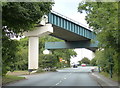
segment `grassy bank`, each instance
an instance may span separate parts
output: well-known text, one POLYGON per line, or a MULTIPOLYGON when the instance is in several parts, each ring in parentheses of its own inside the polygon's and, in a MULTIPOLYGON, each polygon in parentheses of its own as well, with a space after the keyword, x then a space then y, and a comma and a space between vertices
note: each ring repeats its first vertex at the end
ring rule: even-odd
POLYGON ((6 74, 9 75, 16 76, 23 75, 28 75, 30 73, 26 70, 27 71, 19 71, 21 70, 17 71, 11 72, 10 71, 6 74))
POLYGON ((4 85, 8 83, 18 81, 24 79, 25 79, 25 77, 21 77, 9 75, 5 75, 7 76, 2 77, 2 84, 4 85))
POLYGON ((113 80, 114 81, 120 82, 120 76, 113 74, 113 78, 110 78, 110 74, 109 74, 105 72, 101 72, 100 74, 104 76, 113 80))

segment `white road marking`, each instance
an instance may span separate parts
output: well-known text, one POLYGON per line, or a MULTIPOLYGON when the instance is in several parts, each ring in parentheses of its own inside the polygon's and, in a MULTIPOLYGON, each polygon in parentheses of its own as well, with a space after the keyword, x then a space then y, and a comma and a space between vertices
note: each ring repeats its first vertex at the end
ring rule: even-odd
POLYGON ((59 83, 55 84, 58 85, 59 85, 59 83))
POLYGON ((60 79, 60 84, 62 82, 60 79))
POLYGON ((93 75, 100 79, 100 77, 99 76, 94 74, 93 72, 92 75, 93 75))
POLYGON ((68 78, 63 78, 66 79, 68 78))

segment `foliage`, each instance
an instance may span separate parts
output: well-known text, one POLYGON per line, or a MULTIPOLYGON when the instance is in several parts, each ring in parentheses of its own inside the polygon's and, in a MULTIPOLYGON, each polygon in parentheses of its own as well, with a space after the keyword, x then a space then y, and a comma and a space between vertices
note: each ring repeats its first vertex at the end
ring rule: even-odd
POLYGON ((56 66, 56 64, 58 62, 55 56, 55 58, 53 54, 44 55, 44 54, 40 55, 40 58, 42 58, 40 59, 41 61, 40 61, 41 62, 40 65, 42 65, 42 68, 52 68, 56 66), (42 60, 41 59, 42 59, 42 60))
POLYGON ((3 67, 2 70, 3 75, 6 75, 3 73, 5 73, 9 70, 14 70, 12 68, 16 65, 12 64, 15 63, 15 58, 16 60, 15 56, 15 52, 16 53, 18 49, 16 48, 18 44, 18 41, 12 40, 10 39, 9 41, 9 38, 5 36, 3 36, 2 41, 3 39, 2 46, 2 64, 3 62, 2 67, 3 67))
POLYGON ((3 42, 2 50, 2 54, 3 62, 2 60, 3 66, 2 65, 3 69, 3 70, 2 74, 5 75, 8 70, 11 70, 11 68, 14 68, 14 61, 16 61, 15 54, 17 50, 17 46, 18 44, 16 40, 12 40, 11 37, 20 35, 25 31, 33 30, 36 23, 39 23, 40 20, 43 15, 48 13, 51 9, 53 3, 49 2, 7 2, 2 4, 2 33, 3 33, 2 36, 2 44, 3 42))
POLYGON ((50 2, 7 2, 5 6, 4 4, 2 7, 2 22, 3 26, 7 26, 9 29, 7 30, 12 31, 15 33, 18 33, 26 31, 31 30, 31 28, 34 28, 35 24, 40 21, 41 17, 49 12, 52 8, 52 3, 50 2))
POLYGON ((79 62, 79 66, 80 65, 83 63, 81 61, 77 61, 79 62))
MULTIPOLYGON (((40 45, 39 50, 40 50, 39 55, 39 67, 38 72, 41 72, 42 70, 39 69, 50 68, 52 71, 55 71, 55 68, 57 68, 65 66, 70 66, 70 60, 71 56, 75 56, 76 55, 75 51, 74 51, 71 49, 65 49, 61 50, 63 49, 57 50, 59 49, 55 50, 51 50, 52 52, 52 54, 45 55, 41 53, 43 53, 43 50, 45 50, 45 42, 52 41, 60 41, 62 40, 49 36, 45 36, 39 39, 39 47, 40 45), (62 58, 68 62, 66 63, 64 62, 60 63, 59 58, 62 58)), ((19 46, 17 46, 18 50, 16 53, 16 60, 14 64, 15 64, 15 69, 18 70, 27 70, 28 68, 28 38, 22 38, 24 39, 20 39, 19 42, 19 46)))
POLYGON ((28 38, 22 38, 24 39, 20 39, 19 42, 19 46, 17 46, 18 50, 16 53, 16 62, 14 63, 15 65, 15 70, 27 70, 28 68, 28 38))
POLYGON ((72 49, 59 49, 57 50, 53 50, 53 54, 55 54, 55 55, 58 59, 58 61, 60 57, 61 58, 66 61, 67 61, 67 66, 70 67, 70 59, 71 57, 75 57, 77 55, 75 51, 72 49))
POLYGON ((99 42, 102 48, 107 47, 111 47, 117 50, 119 50, 118 46, 119 43, 118 43, 120 39, 119 36, 120 32, 118 28, 118 2, 87 2, 80 4, 80 5, 78 9, 81 11, 85 10, 87 14, 86 19, 90 27, 92 27, 94 30, 98 35, 98 40, 101 42, 99 42))
POLYGON ((101 50, 97 52, 96 53, 96 57, 95 57, 97 61, 98 64, 102 66, 103 70, 108 72, 108 71, 110 68, 110 63, 115 63, 113 64, 114 68, 113 66, 114 69, 113 70, 115 74, 116 74, 120 73, 119 68, 120 65, 118 64, 120 55, 119 53, 120 51, 120 47, 117 46, 120 46, 120 30, 118 26, 118 10, 119 2, 82 2, 81 4, 80 2, 78 9, 80 12, 84 12, 84 10, 87 14, 86 18, 87 22, 92 29, 97 33, 97 38, 99 42, 99 45, 100 49, 104 49, 105 50, 101 50))
POLYGON ((96 61, 97 61, 94 57, 90 62, 91 65, 93 66, 97 66, 96 61))
MULTIPOLYGON (((52 54, 51 53, 49 57, 49 55, 45 55, 41 54, 43 51, 44 49, 45 51, 44 44, 45 46, 45 42, 49 42, 60 41, 64 41, 57 38, 50 36, 45 36, 41 38, 40 39, 40 46, 39 44, 40 47, 40 65, 41 63, 40 67, 42 65, 42 61, 41 60, 44 59, 45 61, 44 57, 45 58, 52 61, 54 58, 54 60, 56 64, 51 64, 55 67, 61 67, 62 63, 59 62, 59 58, 62 58, 67 61, 67 66, 70 66, 70 60, 71 56, 76 56, 77 55, 75 51, 72 50, 74 49, 61 49, 51 50, 52 54)), ((45 64, 49 67, 51 65, 48 66, 48 64, 45 64)))
POLYGON ((45 42, 51 42, 64 41, 57 38, 47 35, 45 36, 44 36, 40 38, 39 39, 39 47, 40 53, 44 53, 43 52, 45 49, 45 42))
POLYGON ((85 57, 80 61, 85 64, 90 64, 90 60, 86 57, 85 57))
MULTIPOLYGON (((119 76, 115 74, 113 74, 113 76, 112 80, 118 82, 120 82, 120 76, 119 76)), ((109 74, 105 72, 103 72, 99 73, 105 76, 105 77, 109 78, 109 74)))
POLYGON ((4 85, 9 83, 12 82, 20 80, 25 79, 25 77, 20 77, 7 75, 3 77, 2 80, 2 84, 4 85))
POLYGON ((97 51, 96 54, 97 57, 93 58, 97 60, 97 65, 101 67, 102 69, 102 71, 109 73, 110 61, 109 52, 106 51, 108 50, 104 50, 100 51, 97 51))

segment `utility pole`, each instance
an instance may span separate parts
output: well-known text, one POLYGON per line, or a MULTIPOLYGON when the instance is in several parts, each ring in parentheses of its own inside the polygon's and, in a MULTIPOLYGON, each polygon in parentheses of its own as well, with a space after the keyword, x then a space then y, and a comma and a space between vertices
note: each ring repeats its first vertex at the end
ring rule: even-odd
POLYGON ((98 65, 98 70, 99 74, 101 72, 100 68, 100 65, 98 65))
POLYGON ((110 64, 110 68, 109 72, 110 74, 110 78, 112 78, 113 72, 112 73, 113 69, 113 68, 112 64, 113 66, 111 54, 109 60, 110 64))

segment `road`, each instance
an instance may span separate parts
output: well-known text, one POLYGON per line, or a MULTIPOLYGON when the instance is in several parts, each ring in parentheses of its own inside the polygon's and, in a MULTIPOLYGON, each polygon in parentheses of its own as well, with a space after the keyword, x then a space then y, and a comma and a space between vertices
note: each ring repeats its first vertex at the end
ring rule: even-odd
POLYGON ((98 86, 98 88, 100 88, 98 83, 90 76, 91 72, 90 74, 91 67, 80 67, 76 68, 67 68, 59 70, 56 71, 58 72, 49 72, 33 75, 28 75, 24 76, 28 79, 24 80, 14 83, 7 85, 8 86, 50 86, 47 88, 54 88, 54 87, 56 88, 56 86, 98 86))

